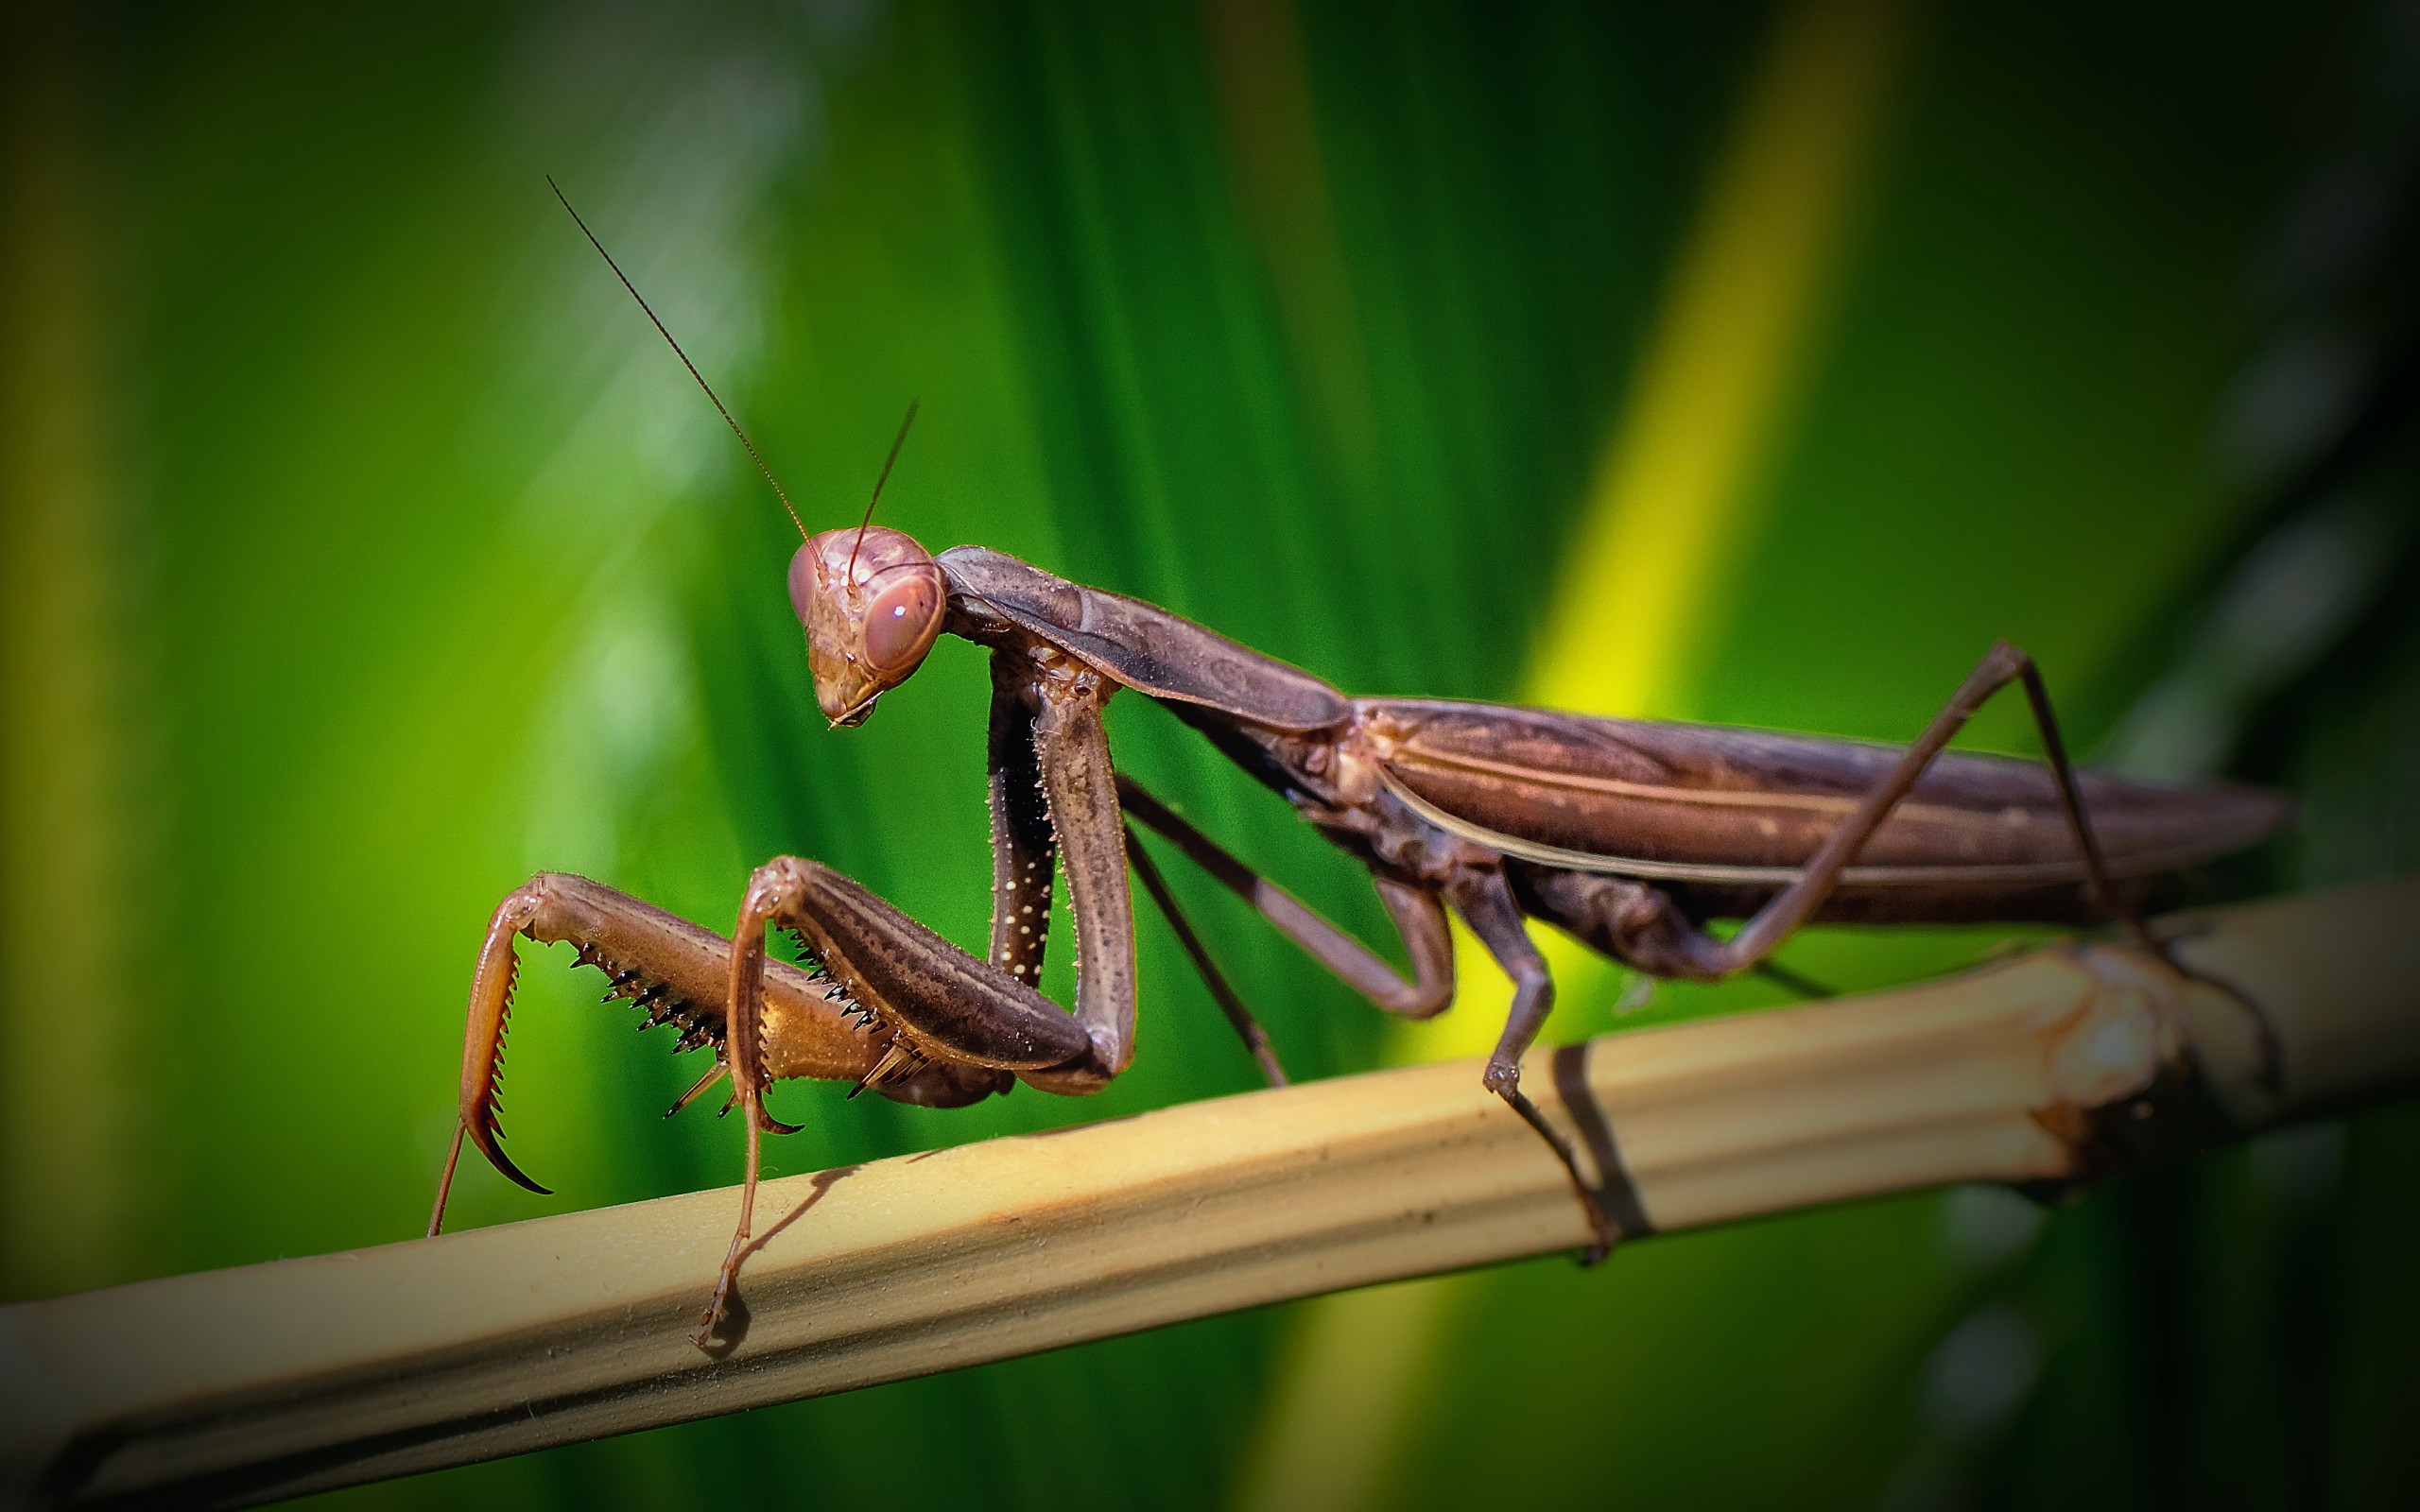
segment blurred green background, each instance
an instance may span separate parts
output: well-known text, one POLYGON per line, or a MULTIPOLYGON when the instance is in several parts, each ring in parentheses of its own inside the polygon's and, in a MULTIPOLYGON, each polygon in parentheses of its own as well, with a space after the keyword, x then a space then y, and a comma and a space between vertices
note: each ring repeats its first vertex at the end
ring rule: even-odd
MULTIPOLYGON (((1904 739, 1996 636, 2038 655, 2084 750, 2152 774, 2237 773, 2297 791, 2307 823, 2238 880, 2285 888, 2407 869, 2420 852, 2420 623, 2412 530, 2420 17, 2407 2, 2123 7, 1807 0, 1763 6, 808 3, 9 7, 0 60, 7 161, 0 402, 7 757, 0 906, 8 1040, 0 1260, 9 1299, 415 1235, 451 1125, 462 994, 488 910, 534 869, 577 869, 725 928, 749 867, 782 850, 826 859, 964 944, 984 936, 983 666, 952 644, 861 732, 821 729, 781 576, 795 536, 718 421, 544 190, 553 172, 720 388, 816 527, 856 515, 907 401, 924 402, 884 513, 932 546, 975 540, 1190 615, 1356 691, 1507 698, 1555 681, 1542 667, 1661 647, 1621 711, 1904 739), (1622 459, 1662 444, 1731 472, 1697 494, 1625 487, 1622 459), (1663 541, 1627 596, 1599 590, 1588 540, 1663 541)), ((2403 1105, 2219 1153, 2048 1213, 1979 1188, 1641 1244, 1593 1274, 1547 1260, 1451 1281, 1396 1359, 1321 1360, 1322 1303, 1281 1307, 928 1380, 341 1494, 335 1503, 985 1505, 2391 1506, 2418 1499, 2420 1109, 2403 1105), (1341 1371, 1349 1401, 1314 1466, 1284 1433, 1306 1388, 1341 1371)), ((735 1129, 656 1114, 693 1074, 560 953, 527 970, 511 1057, 512 1148, 554 1200, 466 1166, 452 1222, 468 1227, 735 1180, 735 1129)), ((1144 921, 1141 1056, 1108 1093, 933 1112, 786 1086, 782 1173, 1248 1090, 1254 1072, 1156 921, 1144 921)), ((1138 701, 1112 711, 1118 759, 1331 914, 1379 939, 1385 924, 1355 871, 1174 723, 1138 701)), ((1425 1053, 1223 900, 1178 882, 1298 1075, 1425 1053)), ((1817 934, 1788 958, 1841 987, 1896 981, 1988 954, 2009 931, 1817 934)), ((1772 1001, 1755 985, 1659 993, 1637 1023, 1772 1001)), ((1607 1028, 1617 981, 1575 981, 1549 1038, 1607 1028)), ((1976 744, 2031 748, 2013 707, 1978 722, 1976 744)), ((1464 1030, 1503 990, 1474 979, 1464 1030)))

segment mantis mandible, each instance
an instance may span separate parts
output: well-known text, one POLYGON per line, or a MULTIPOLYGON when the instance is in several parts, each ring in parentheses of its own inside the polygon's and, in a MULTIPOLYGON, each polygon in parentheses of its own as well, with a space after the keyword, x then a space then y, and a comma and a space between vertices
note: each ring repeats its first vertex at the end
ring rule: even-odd
POLYGON ((1058 1094, 1098 1091, 1129 1065, 1137 989, 1129 868, 1141 879, 1271 1079, 1282 1079, 1264 1035, 1210 962, 1128 821, 1151 829, 1380 1009, 1417 1020, 1443 1012, 1456 993, 1448 913, 1460 916, 1516 986, 1509 1016, 1481 1076, 1561 1160, 1604 1255, 1618 1237, 1565 1138, 1522 1090, 1520 1062, 1548 1016, 1555 986, 1524 921, 1539 919, 1650 976, 1715 982, 1754 968, 1807 921, 2122 923, 2164 957, 2137 909, 2178 870, 2254 845, 2286 821, 2286 799, 2248 787, 2166 788, 2078 771, 2068 761, 2044 681, 2029 656, 1995 644, 1911 746, 1903 747, 1697 725, 1612 719, 1475 702, 1347 696, 1319 679, 1144 601, 1074 583, 981 545, 929 553, 906 532, 858 524, 804 536, 786 576, 821 712, 836 730, 859 726, 948 633, 991 652, 989 760, 994 866, 991 941, 977 959, 825 865, 785 855, 753 872, 728 940, 585 878, 544 873, 507 896, 491 919, 470 992, 456 1133, 428 1231, 435 1234, 465 1137, 510 1179, 543 1193, 504 1153, 495 1097, 520 936, 571 944, 628 996, 718 1056, 674 1112, 729 1074, 747 1133, 746 1173, 735 1232, 695 1339, 709 1344, 751 1237, 764 1132, 795 1132, 768 1115, 763 1097, 778 1078, 843 1079, 913 1104, 959 1107, 1022 1082, 1058 1094), (1411 967, 1409 976, 1236 858, 1114 767, 1101 711, 1122 690, 1161 703, 1366 868, 1411 967), (1979 707, 2012 683, 2022 685, 2046 753, 2042 762, 1944 750, 1979 707), (1078 926, 1072 1014, 1038 991, 1057 869, 1078 926), (768 958, 766 935, 788 929, 808 948, 805 968, 768 958), (1745 920, 1727 939, 1705 928, 1721 918, 1745 920))

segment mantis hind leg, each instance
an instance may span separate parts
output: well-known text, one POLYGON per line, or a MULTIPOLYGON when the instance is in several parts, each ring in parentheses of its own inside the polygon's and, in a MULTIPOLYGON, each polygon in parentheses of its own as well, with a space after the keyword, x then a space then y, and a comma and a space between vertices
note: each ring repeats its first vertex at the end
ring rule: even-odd
POLYGON ((2153 930, 2115 883, 2093 830, 2045 682, 2030 655, 2003 641, 1995 644, 1890 775, 1823 845, 1799 877, 1707 957, 1726 974, 1759 962, 1821 904, 1860 848, 1953 736, 1984 702, 2009 685, 2021 681, 2082 866, 2086 897, 2104 917, 2123 926, 2143 949, 2182 978, 2204 982, 2229 997, 2250 1016, 2261 1046, 2263 1082, 2274 1090, 2281 1074, 2281 1048, 2273 1026, 2258 1005, 2233 984, 2187 966, 2153 930))
POLYGON ((2087 896, 2105 915, 2125 921, 2138 936, 2157 946, 2114 885, 2086 813, 2045 686, 2031 657, 2004 641, 1994 645, 1884 779, 1825 839, 1793 880, 1768 901, 1730 939, 1692 947, 1683 974, 1712 980, 1728 976, 1759 963, 1824 904, 1851 863, 1950 741, 1985 702, 2014 682, 2023 681, 2056 785, 2061 808, 2079 854, 2087 896))
POLYGON ((2181 976, 2209 983, 2247 1009, 2262 1040, 2265 1080, 2274 1086, 2278 1073, 2278 1042, 2267 1017, 2239 988, 2182 964, 2116 885, 2093 829, 2045 682, 2031 656, 2003 641, 1993 646, 1891 771, 1824 842, 1793 881, 1767 902, 1727 940, 1713 939, 1659 891, 1632 883, 1619 895, 1598 888, 1595 908, 1619 917, 1611 931, 1621 940, 1613 953, 1650 972, 1712 982, 1757 966, 1823 905, 1858 852, 1951 740, 1985 702, 2014 683, 2022 683, 2080 864, 2086 898, 2103 916, 2124 927, 2142 947, 2181 976))

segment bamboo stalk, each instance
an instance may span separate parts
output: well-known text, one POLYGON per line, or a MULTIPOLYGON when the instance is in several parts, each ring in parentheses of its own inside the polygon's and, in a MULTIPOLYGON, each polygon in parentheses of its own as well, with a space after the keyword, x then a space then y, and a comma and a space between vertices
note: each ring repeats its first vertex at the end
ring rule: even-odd
MULTIPOLYGON (((67 1504, 144 1493, 198 1504, 243 1504, 900 1379, 1291 1297, 1580 1246, 1588 1235, 1559 1166, 1461 1061, 1219 1099, 1049 1135, 1006 1139, 768 1183, 758 1211, 772 1229, 742 1274, 737 1344, 721 1359, 700 1354, 686 1337, 729 1233, 735 1194, 715 1191, 356 1251, 158 1280, 0 1309, 0 1486, 30 1504, 67 1504)), ((1954 1181, 2072 1182, 2160 1156, 2187 1143, 2372 1100, 2420 1085, 2420 1022, 2401 936, 2420 906, 2420 879, 2226 910, 2201 920, 2184 954, 2260 1001, 2282 1039, 2281 1083, 2264 1090, 2252 1020, 2222 992, 2175 987, 2140 957, 2111 946, 2055 947, 1947 981, 1867 996, 1622 1034, 1531 1057, 1526 1084, 1599 1163, 1607 1199, 1635 1235, 1954 1181)))

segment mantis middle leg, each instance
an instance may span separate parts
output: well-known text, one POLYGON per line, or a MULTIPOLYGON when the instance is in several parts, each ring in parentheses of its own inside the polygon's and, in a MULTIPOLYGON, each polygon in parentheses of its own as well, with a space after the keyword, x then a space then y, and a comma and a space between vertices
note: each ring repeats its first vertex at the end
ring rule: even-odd
POLYGON ((1436 895, 1380 873, 1372 873, 1372 880, 1410 959, 1414 976, 1408 982, 1386 960, 1277 885, 1260 875, 1123 774, 1117 779, 1119 798, 1129 815, 1170 842, 1340 980, 1384 1010, 1419 1021, 1433 1017, 1451 1004, 1456 989, 1453 953, 1444 909, 1436 895))
MULTIPOLYGON (((1119 778, 1119 792, 1129 814, 1166 837, 1339 977, 1384 1008, 1421 1020, 1434 1015, 1451 1003, 1456 988, 1452 947, 1443 904, 1437 896, 1376 872, 1372 877, 1414 964, 1414 980, 1406 983, 1381 957, 1275 885, 1258 875, 1127 777, 1119 778)), ((1515 1000, 1483 1081, 1540 1135, 1564 1167, 1596 1236, 1583 1261, 1593 1264, 1609 1253, 1620 1235, 1579 1166, 1576 1151, 1519 1088, 1518 1059, 1535 1039, 1552 1006, 1553 986, 1546 961, 1527 936, 1519 906, 1499 872, 1460 879, 1452 890, 1452 902, 1515 984, 1515 1000)))

